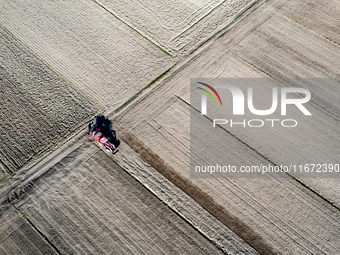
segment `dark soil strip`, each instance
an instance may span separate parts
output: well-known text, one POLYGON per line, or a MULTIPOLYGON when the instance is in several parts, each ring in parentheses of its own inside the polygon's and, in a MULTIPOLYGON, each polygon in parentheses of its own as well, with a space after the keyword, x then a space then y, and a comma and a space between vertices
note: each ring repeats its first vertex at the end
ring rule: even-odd
POLYGON ((224 207, 219 204, 208 194, 196 186, 189 180, 185 178, 175 171, 172 167, 168 165, 155 153, 147 147, 131 133, 125 132, 122 135, 122 140, 130 146, 135 152, 139 154, 141 158, 179 188, 191 197, 212 215, 229 228, 258 252, 265 255, 273 254, 277 254, 271 246, 249 226, 233 215, 228 212, 224 207))
POLYGON ((61 252, 56 248, 58 247, 55 247, 53 243, 49 241, 47 237, 30 221, 24 214, 21 214, 21 217, 27 222, 29 226, 33 228, 45 241, 52 247, 57 254, 61 255, 61 252))

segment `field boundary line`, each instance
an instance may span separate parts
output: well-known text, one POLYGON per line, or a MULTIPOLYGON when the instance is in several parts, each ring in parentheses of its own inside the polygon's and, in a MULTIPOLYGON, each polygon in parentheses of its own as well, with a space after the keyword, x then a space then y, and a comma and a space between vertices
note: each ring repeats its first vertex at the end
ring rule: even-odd
POLYGON ((92 0, 93 2, 109 13, 114 17, 125 25, 130 29, 136 33, 140 36, 147 41, 156 48, 163 52, 165 54, 171 57, 175 57, 169 53, 161 47, 155 43, 136 29, 134 28, 124 21, 117 16, 110 10, 98 1, 96 0, 92 0))
MULTIPOLYGON (((221 37, 222 36, 234 26, 237 24, 249 15, 264 3, 267 1, 265 0, 254 0, 254 1, 250 3, 241 9, 230 21, 226 26, 219 30, 211 36, 207 38, 200 43, 187 54, 189 56, 191 55, 204 46, 215 39, 217 39, 221 37)), ((209 15, 212 11, 218 8, 223 2, 222 3, 214 8, 206 15, 200 19, 200 20, 204 18, 209 15)), ((198 20, 195 24, 199 22, 198 20)))
MULTIPOLYGON (((173 65, 168 71, 164 73, 156 79, 148 86, 144 88, 138 96, 134 96, 133 100, 130 100, 128 105, 119 107, 117 111, 111 111, 109 114, 111 118, 113 116, 119 120, 121 118, 135 107, 139 103, 145 100, 149 96, 165 85, 165 83, 195 60, 201 56, 204 52, 208 50, 210 45, 215 41, 224 35, 233 28, 264 4, 268 0, 256 0, 248 9, 243 12, 239 14, 239 17, 235 16, 236 20, 233 21, 227 26, 216 33, 211 37, 205 41, 200 44, 197 48, 192 51, 184 58, 182 58, 173 65), (147 91, 146 90, 153 86, 157 81, 160 81, 160 86, 155 87, 151 90, 147 91), (145 93, 144 95, 141 94, 145 93), (140 98, 137 100, 135 99, 140 98)), ((230 48, 231 48, 244 38, 243 36, 235 42, 232 42, 230 48)), ((273 10, 273 12, 265 21, 277 12, 273 10)), ((226 52, 230 51, 229 47, 226 52)), ((249 31, 248 30, 246 34, 247 36, 249 31)), ((261 22, 260 26, 264 22, 261 22)))
POLYGON ((176 65, 176 63, 152 81, 146 86, 140 90, 127 100, 120 106, 115 109, 112 110, 107 112, 106 115, 112 117, 117 114, 130 105, 143 94, 143 92, 155 85, 157 82, 161 80, 166 76, 172 72, 176 65))
POLYGON ((61 255, 63 255, 62 254, 54 244, 44 235, 42 231, 37 228, 27 217, 25 214, 20 211, 17 207, 12 204, 12 205, 14 209, 24 221, 25 223, 26 224, 38 234, 42 240, 44 240, 46 244, 50 246, 55 252, 56 254, 61 255))

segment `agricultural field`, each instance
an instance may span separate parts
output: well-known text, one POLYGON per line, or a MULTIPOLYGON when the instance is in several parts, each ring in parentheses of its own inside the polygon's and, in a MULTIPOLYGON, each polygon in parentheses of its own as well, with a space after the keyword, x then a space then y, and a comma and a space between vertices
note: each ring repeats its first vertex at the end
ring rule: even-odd
POLYGON ((325 38, 338 44, 340 43, 340 30, 337 18, 340 14, 340 5, 339 1, 335 0, 322 1, 302 0, 295 0, 293 1, 288 1, 280 10, 284 15, 306 27, 314 31, 325 38))
POLYGON ((23 1, 17 2, 0 0, 0 24, 8 30, 54 70, 63 76, 85 96, 91 100, 95 105, 103 111, 111 111, 122 105, 137 93, 170 68, 174 63, 174 59, 155 47, 147 40, 133 31, 107 11, 93 1, 70 0, 53 2, 49 1, 23 1))
MULTIPOLYGON (((273 173, 264 178, 231 178, 222 175, 193 176, 189 165, 198 162, 208 166, 211 162, 225 162, 237 166, 281 165, 322 163, 339 164, 340 146, 339 124, 340 72, 339 3, 335 0, 326 1, 298 0, 256 0, 142 1, 104 0, 20 1, 0 0, 0 130, 0 254, 335 254, 340 254, 340 209, 339 178, 313 178, 295 173, 273 173), (229 91, 220 92, 225 108, 212 113, 213 101, 208 100, 208 114, 203 116, 190 87, 190 78, 206 79, 211 84, 218 84, 218 78, 239 78, 238 86, 244 93, 249 85, 240 79, 254 79, 254 108, 268 109, 272 100, 271 88, 298 87, 308 89, 313 96, 305 105, 313 116, 303 116, 298 108, 290 107, 286 118, 298 120, 298 126, 292 129, 282 127, 234 128, 229 125, 212 128, 212 120, 217 116, 231 116, 233 104, 229 91), (86 137, 85 126, 98 112, 110 117, 120 140, 119 151, 112 155, 99 148, 86 137), (193 152, 192 126, 201 140, 198 150, 193 152)), ((276 119, 283 118, 279 110, 270 116, 276 119)), ((243 118, 254 118, 248 110, 243 118)))
MULTIPOLYGON (((144 146, 137 138, 130 134, 122 131, 122 139, 129 143, 123 142, 119 149, 121 153, 110 157, 127 172, 146 187, 161 200, 165 203, 175 212, 183 218, 202 234, 223 251, 229 254, 259 254, 251 246, 223 223, 213 216, 191 197, 186 194, 178 185, 174 185, 168 178, 154 169, 160 167, 171 176, 178 181, 182 179, 180 175, 175 175, 170 166, 154 152, 144 146), (134 152, 138 149, 138 153, 134 152)), ((188 188, 194 188, 195 194, 205 201, 210 202, 214 202, 208 199, 209 196, 192 186, 185 180, 181 183, 188 188)), ((230 216, 229 220, 233 221, 240 229, 244 229, 245 225, 230 216)), ((248 228, 245 232, 251 233, 248 228)))
POLYGON ((210 0, 188 1, 179 0, 163 1, 138 1, 110 0, 96 0, 99 4, 112 13, 121 20, 154 42, 160 47, 172 55, 180 55, 189 54, 208 39, 227 26, 241 14, 257 1, 251 0, 210 0))
POLYGON ((0 27, 0 48, 1 52, 0 59, 0 97, 1 102, 0 109, 1 118, 0 153, 0 166, 9 173, 13 173, 43 150, 48 150, 54 148, 60 139, 64 139, 81 126, 94 114, 96 110, 94 106, 51 69, 49 68, 28 49, 4 30, 0 27))
MULTIPOLYGON (((339 46, 323 38, 293 21, 280 14, 275 14, 269 19, 238 43, 231 51, 239 57, 275 79, 286 78, 339 78, 340 73, 339 46)), ((323 82, 316 80, 313 82, 309 83, 296 79, 296 81, 289 85, 297 87, 304 87, 314 93, 312 101, 327 111, 339 118, 340 115, 338 99, 340 95, 340 88, 338 82, 332 82, 332 80, 324 80, 323 82)))
MULTIPOLYGON (((245 224, 265 240, 260 245, 270 247, 277 251, 284 250, 291 254, 299 254, 323 252, 338 253, 340 248, 332 236, 340 234, 339 225, 340 218, 336 209, 326 206, 323 201, 302 188, 295 182, 281 176, 264 179, 200 179, 190 178, 189 165, 189 106, 179 99, 174 102, 170 101, 160 114, 155 114, 154 118, 144 125, 140 123, 131 131, 144 142, 146 146, 154 151, 169 165, 178 173, 214 199, 218 204, 223 206, 226 210, 245 224), (320 232, 320 228, 328 230, 320 232), (294 235, 294 244, 291 242, 294 235), (324 240, 333 240, 331 243, 324 240)), ((231 165, 237 165, 241 163, 247 165, 259 165, 267 162, 263 157, 247 147, 231 136, 225 137, 225 131, 221 133, 216 140, 215 134, 206 140, 211 140, 211 144, 202 144, 202 151, 209 154, 212 143, 217 143, 223 154, 212 153, 205 156, 218 163, 219 157, 227 158, 231 165), (233 148, 232 152, 228 148, 233 148)), ((203 128, 212 124, 202 117, 200 123, 196 123, 203 128)), ((231 229, 236 233, 242 235, 237 229, 231 229)), ((205 208, 209 211, 214 208, 205 208)))
POLYGON ((13 204, 17 209, 23 215, 52 242, 61 254, 107 254, 113 251, 120 254, 176 254, 180 253, 191 254, 222 254, 222 252, 168 207, 106 155, 103 151, 87 140, 77 148, 42 174, 40 178, 32 182, 32 188, 20 200, 16 200, 13 204))
POLYGON ((4 169, 0 169, 0 190, 1 192, 2 188, 7 186, 9 181, 9 175, 4 169))
MULTIPOLYGON (((190 78, 211 78, 212 83, 215 78, 270 78, 278 87, 291 86, 304 87, 311 91, 313 98, 308 107, 313 113, 313 119, 301 118, 298 133, 282 129, 277 133, 269 128, 246 130, 223 127, 215 137, 209 137, 212 144, 202 144, 202 152, 208 153, 213 142, 218 143, 224 152, 205 156, 218 162, 219 156, 227 158, 232 165, 257 165, 264 164, 269 160, 277 165, 295 162, 337 162, 340 151, 338 110, 339 87, 335 79, 325 79, 322 84, 315 83, 302 83, 303 80, 291 80, 292 84, 284 84, 282 77, 299 78, 338 78, 338 62, 339 46, 296 23, 279 13, 280 8, 263 5, 238 24, 180 66, 159 86, 146 94, 144 98, 118 116, 116 122, 120 124, 165 161, 174 171, 211 197, 228 212, 236 216, 257 234, 264 238, 262 244, 271 247, 272 251, 284 251, 288 254, 324 253, 328 254, 339 253, 339 244, 333 237, 340 234, 338 209, 340 205, 340 198, 338 192, 339 178, 296 178, 278 176, 267 179, 241 179, 191 178, 189 169, 190 155, 190 106, 190 78), (139 116, 139 122, 133 121, 139 116), (228 154, 229 148, 234 150, 228 154)), ((271 94, 261 94, 256 105, 265 109, 268 105, 263 104, 271 94)), ((211 125, 206 118, 197 116, 199 127, 211 125)), ((225 101, 231 108, 232 101, 225 101)), ((275 7, 282 6, 276 0, 275 7)), ((299 112, 292 112, 294 118, 299 112)), ((188 192, 189 196, 196 196, 188 192)))
MULTIPOLYGON (((339 72, 340 62, 338 57, 340 53, 339 46, 320 36, 282 15, 275 12, 274 15, 233 47, 231 52, 249 64, 280 82, 283 77, 314 78, 323 78, 322 80, 316 79, 308 79, 308 81, 301 79, 293 79, 289 85, 293 87, 306 87, 313 95, 311 100, 315 105, 311 106, 313 114, 313 122, 307 121, 305 127, 303 127, 304 133, 303 137, 297 137, 292 134, 275 137, 281 139, 289 138, 290 146, 285 149, 281 146, 275 149, 256 142, 262 148, 258 151, 279 163, 286 162, 291 162, 298 158, 306 163, 318 160, 322 162, 338 162, 340 149, 339 144, 339 99, 340 95, 339 78, 339 72), (300 142, 306 150, 302 155, 298 151, 300 142), (284 153, 274 155, 276 149, 284 153)), ((326 178, 320 179, 319 178, 303 179, 303 182, 339 208, 340 204, 340 197, 338 191, 339 179, 326 178)), ((261 142, 268 145, 270 140, 264 140, 261 142)), ((251 141, 249 144, 257 148, 251 141)), ((279 140, 277 141, 271 144, 277 144, 279 140)))
POLYGON ((36 254, 38 255, 57 254, 52 246, 43 239, 36 230, 32 228, 29 222, 11 205, 1 206, 0 209, 1 224, 0 227, 0 254, 36 254))

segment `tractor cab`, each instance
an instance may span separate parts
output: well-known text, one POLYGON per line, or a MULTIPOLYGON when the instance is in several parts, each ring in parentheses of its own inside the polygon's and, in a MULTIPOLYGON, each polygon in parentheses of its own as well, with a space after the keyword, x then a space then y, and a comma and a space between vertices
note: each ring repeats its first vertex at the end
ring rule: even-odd
POLYGON ((88 135, 90 139, 107 152, 114 153, 119 149, 116 148, 119 144, 119 140, 116 139, 115 133, 111 128, 111 122, 103 116, 97 116, 96 119, 96 123, 93 127, 91 123, 89 125, 89 130, 88 135), (118 145, 114 144, 118 142, 118 145))

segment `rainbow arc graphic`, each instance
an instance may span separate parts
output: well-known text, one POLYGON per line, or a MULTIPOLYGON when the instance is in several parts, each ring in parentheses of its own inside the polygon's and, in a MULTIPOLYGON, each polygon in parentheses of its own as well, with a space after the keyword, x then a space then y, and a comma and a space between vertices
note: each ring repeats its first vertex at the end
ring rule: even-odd
MULTIPOLYGON (((208 88, 216 95, 219 100, 219 101, 222 107, 222 102, 220 97, 216 90, 211 86, 205 83, 199 82, 197 82, 197 83, 207 87, 208 88)), ((213 100, 215 104, 216 106, 217 104, 217 103, 213 95, 209 90, 199 87, 197 87, 197 88, 206 92, 213 100)))

